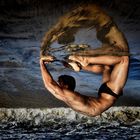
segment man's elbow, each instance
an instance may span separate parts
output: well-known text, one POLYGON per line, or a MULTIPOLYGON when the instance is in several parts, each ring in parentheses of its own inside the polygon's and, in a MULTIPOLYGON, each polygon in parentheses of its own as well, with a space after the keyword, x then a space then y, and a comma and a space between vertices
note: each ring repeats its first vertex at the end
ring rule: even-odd
POLYGON ((58 99, 62 101, 64 101, 64 97, 60 94, 58 93, 55 87, 55 83, 48 83, 50 84, 45 84, 46 89, 54 96, 58 99))
POLYGON ((44 84, 47 89, 50 88, 48 89, 52 89, 54 87, 54 83, 52 79, 48 79, 47 81, 44 81, 44 84))
POLYGON ((44 84, 45 88, 49 90, 50 88, 51 90, 51 85, 49 84, 44 82, 44 84))
POLYGON ((52 83, 47 81, 48 82, 44 82, 44 85, 46 89, 52 93, 53 92, 54 92, 53 86, 52 83))

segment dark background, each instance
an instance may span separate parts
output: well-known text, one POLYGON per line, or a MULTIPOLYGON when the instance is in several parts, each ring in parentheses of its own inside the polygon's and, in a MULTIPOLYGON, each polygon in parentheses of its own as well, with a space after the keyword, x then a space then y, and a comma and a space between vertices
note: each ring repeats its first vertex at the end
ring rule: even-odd
MULTIPOLYGON (((112 16, 119 27, 124 33, 128 41, 130 48, 130 50, 133 55, 131 61, 133 62, 130 66, 131 68, 128 81, 126 85, 125 92, 124 96, 119 99, 116 105, 139 106, 139 101, 140 97, 139 93, 140 89, 139 82, 140 84, 140 53, 139 45, 140 43, 139 39, 140 33, 140 1, 138 0, 84 0, 62 0, 58 1, 54 0, 1 0, 0 3, 0 107, 56 107, 65 106, 64 104, 56 99, 50 94, 48 93, 43 84, 39 66, 39 61, 40 43, 46 31, 56 23, 60 16, 68 12, 74 7, 80 4, 85 3, 95 3, 102 7, 110 16, 112 16)), ((100 84, 98 77, 97 81, 90 78, 86 79, 87 75, 85 73, 85 77, 81 78, 84 75, 71 72, 71 74, 76 76, 77 80, 82 82, 78 84, 77 90, 84 93, 91 94, 96 92, 100 84), (92 89, 94 84, 95 84, 94 89, 92 89)), ((53 76, 56 77, 62 72, 52 67, 49 69, 53 72, 53 76)))

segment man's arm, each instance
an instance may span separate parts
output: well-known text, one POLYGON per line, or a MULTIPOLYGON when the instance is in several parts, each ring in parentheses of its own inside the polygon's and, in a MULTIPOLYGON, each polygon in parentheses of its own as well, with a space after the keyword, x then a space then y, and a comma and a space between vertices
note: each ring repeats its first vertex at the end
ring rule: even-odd
POLYGON ((54 80, 49 72, 45 66, 44 61, 43 63, 43 59, 40 59, 40 65, 42 76, 44 83, 45 87, 57 98, 61 100, 63 100, 64 96, 63 95, 63 91, 59 86, 54 80))

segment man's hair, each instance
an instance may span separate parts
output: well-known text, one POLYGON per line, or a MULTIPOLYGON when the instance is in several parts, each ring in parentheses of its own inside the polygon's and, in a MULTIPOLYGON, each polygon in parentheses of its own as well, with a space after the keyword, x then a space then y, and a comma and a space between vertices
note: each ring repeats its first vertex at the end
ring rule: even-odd
POLYGON ((60 76, 59 77, 59 81, 62 81, 64 83, 62 84, 68 85, 68 89, 74 91, 74 90, 76 86, 76 82, 74 78, 74 77, 67 75, 62 75, 60 76))

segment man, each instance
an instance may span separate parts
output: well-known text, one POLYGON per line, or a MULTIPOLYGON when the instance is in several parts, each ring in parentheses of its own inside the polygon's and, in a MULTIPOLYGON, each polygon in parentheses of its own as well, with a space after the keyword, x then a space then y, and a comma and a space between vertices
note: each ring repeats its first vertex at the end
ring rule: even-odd
POLYGON ((74 67, 79 67, 76 62, 80 63, 81 67, 82 68, 86 70, 90 70, 97 73, 102 72, 103 74, 103 83, 100 88, 98 94, 99 94, 98 98, 82 95, 79 93, 74 91, 75 83, 73 86, 69 83, 73 83, 71 82, 65 82, 67 81, 63 80, 67 78, 72 80, 70 81, 74 81, 74 79, 70 76, 71 78, 68 78, 69 76, 60 76, 58 82, 58 83, 55 81, 45 66, 45 64, 49 63, 49 62, 53 61, 53 57, 49 56, 40 59, 40 63, 41 71, 43 79, 45 86, 54 96, 60 100, 64 101, 66 104, 76 111, 80 112, 89 116, 94 116, 99 115, 113 105, 117 99, 122 93, 123 88, 125 85, 127 78, 129 63, 129 57, 127 56, 101 56, 93 57, 69 56, 69 60, 71 60, 77 65, 71 65, 74 67), (110 70, 110 66, 112 66, 112 71, 110 70))

